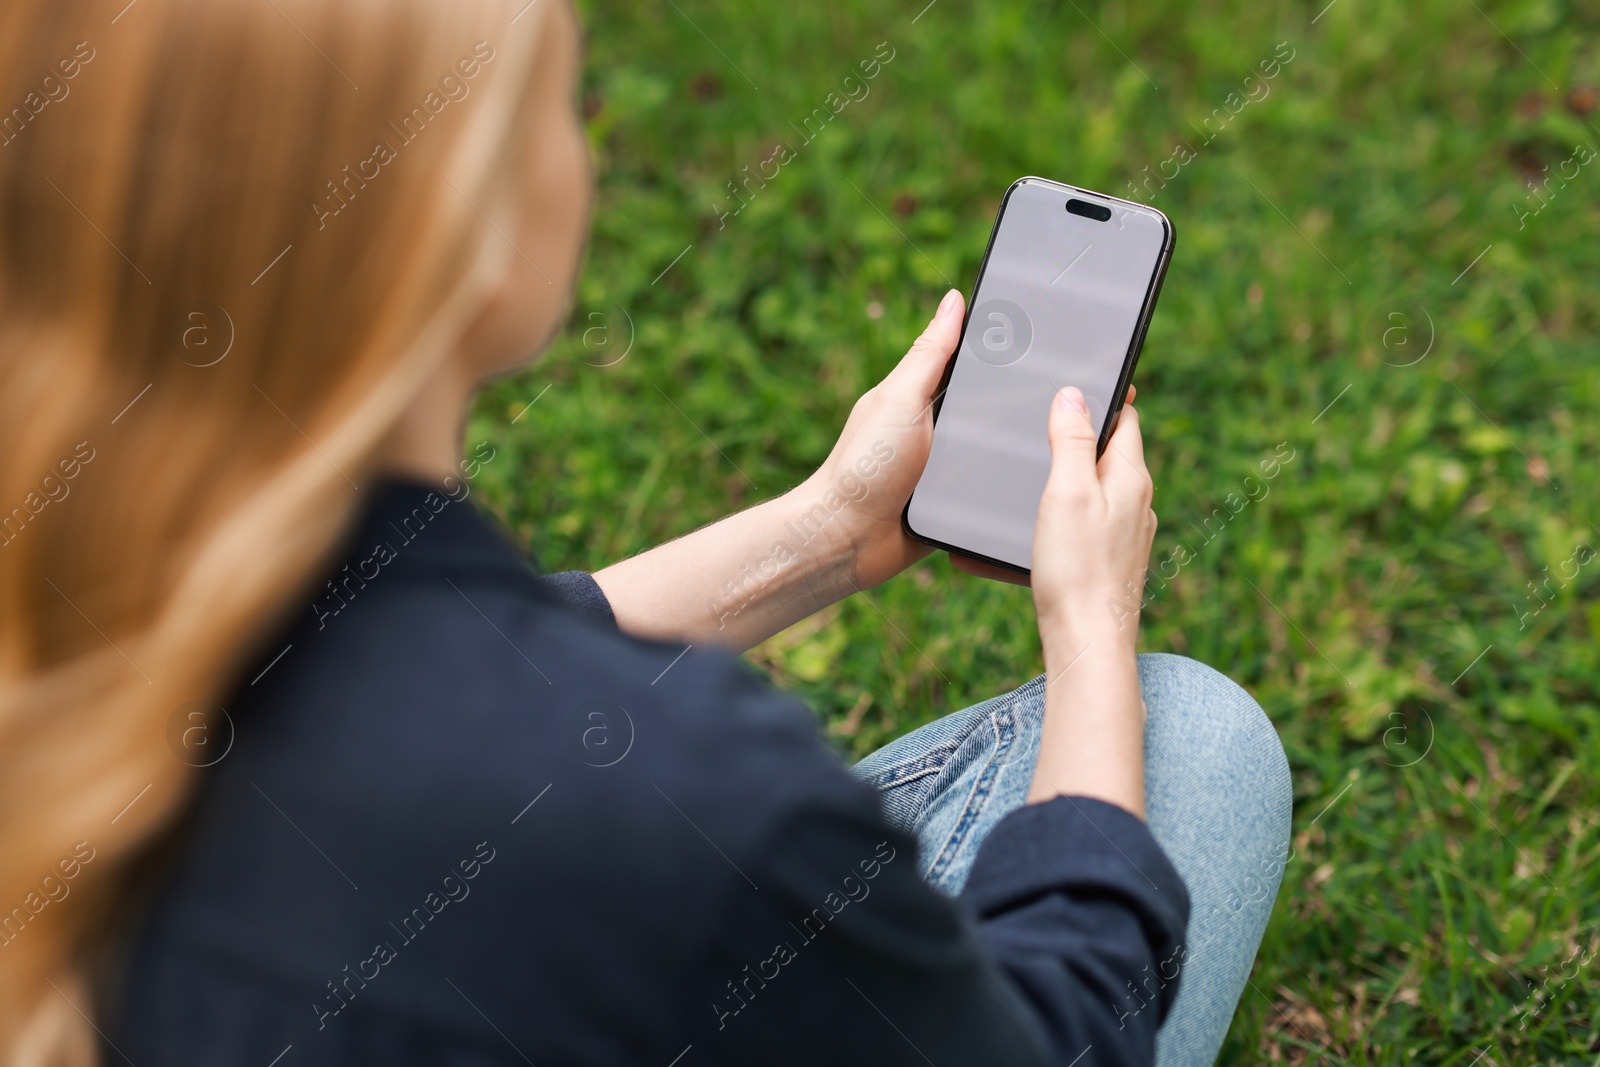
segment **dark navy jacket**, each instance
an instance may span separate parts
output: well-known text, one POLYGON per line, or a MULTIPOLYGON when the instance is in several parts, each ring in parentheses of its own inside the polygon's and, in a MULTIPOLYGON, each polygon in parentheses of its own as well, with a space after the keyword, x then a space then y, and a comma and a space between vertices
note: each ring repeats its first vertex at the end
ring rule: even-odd
POLYGON ((126 962, 101 1011, 105 1063, 148 1065, 626 1065, 909 1064, 1147 1064, 1177 983, 1156 993, 1155 1011, 1125 1012, 1127 984, 1176 953, 1188 916, 1186 889, 1141 822, 1120 808, 1081 798, 1031 805, 1003 819, 984 843, 961 898, 950 901, 919 880, 913 840, 885 824, 874 791, 851 778, 807 711, 726 653, 638 640, 617 632, 604 598, 586 574, 540 577, 473 507, 420 484, 391 484, 375 494, 343 560, 304 617, 268 646, 226 705, 235 736, 227 755, 210 768, 173 856, 133 920, 126 962))

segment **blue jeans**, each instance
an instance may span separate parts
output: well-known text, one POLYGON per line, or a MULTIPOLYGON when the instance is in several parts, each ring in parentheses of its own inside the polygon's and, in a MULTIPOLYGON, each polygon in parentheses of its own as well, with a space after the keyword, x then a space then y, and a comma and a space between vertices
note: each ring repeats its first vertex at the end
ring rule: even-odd
MULTIPOLYGON (((1145 735, 1147 820, 1151 831, 1185 881, 1192 901, 1178 998, 1157 1037, 1159 1067, 1209 1067, 1215 1060, 1243 991, 1274 902, 1288 852, 1292 796, 1289 768, 1277 734, 1263 711, 1243 689, 1212 668, 1178 655, 1139 655, 1140 682, 1148 713, 1145 735)), ((920 868, 927 882, 952 896, 961 890, 985 835, 1004 816, 1024 804, 1037 756, 1044 711, 1044 679, 1040 676, 1017 689, 917 729, 865 758, 854 771, 881 790, 888 819, 918 837, 920 868)), ((1122 1016, 1143 1004, 1131 985, 1125 1002, 1106 1007, 1122 1016)))

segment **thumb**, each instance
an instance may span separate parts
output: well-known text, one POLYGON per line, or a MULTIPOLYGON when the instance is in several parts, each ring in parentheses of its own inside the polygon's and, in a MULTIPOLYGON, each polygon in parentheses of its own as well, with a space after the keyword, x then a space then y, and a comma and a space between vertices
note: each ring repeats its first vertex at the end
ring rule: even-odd
POLYGON ((1083 488, 1098 484, 1096 447, 1097 439, 1083 393, 1076 387, 1068 386, 1059 390, 1052 401, 1049 414, 1048 433, 1052 459, 1048 490, 1054 492, 1083 488))
POLYGON ((900 366, 920 379, 930 376, 932 380, 927 389, 931 390, 959 342, 965 306, 962 294, 958 290, 952 289, 946 293, 933 317, 911 347, 900 366))

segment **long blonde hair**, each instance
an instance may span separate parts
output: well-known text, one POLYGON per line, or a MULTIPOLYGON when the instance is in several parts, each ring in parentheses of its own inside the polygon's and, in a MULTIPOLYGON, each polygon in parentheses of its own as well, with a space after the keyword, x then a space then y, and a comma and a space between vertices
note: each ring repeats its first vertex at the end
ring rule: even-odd
POLYGON ((0 203, 0 1057, 9 1064, 89 1064, 97 1058, 90 1022, 100 947, 130 866, 178 816, 197 773, 167 739, 178 709, 221 699, 311 583, 353 515, 373 452, 505 271, 507 249, 484 216, 515 226, 514 173, 530 141, 526 125, 540 11, 519 0, 141 0, 85 6, 56 0, 9 0, 0 7, 0 203))

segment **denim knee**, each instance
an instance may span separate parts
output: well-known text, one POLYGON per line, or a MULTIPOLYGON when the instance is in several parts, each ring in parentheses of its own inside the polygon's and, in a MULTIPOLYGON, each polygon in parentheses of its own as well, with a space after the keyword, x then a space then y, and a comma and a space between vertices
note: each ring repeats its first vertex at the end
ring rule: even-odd
POLYGON ((1269 718, 1250 694, 1218 670, 1186 656, 1152 652, 1139 656, 1139 670, 1148 716, 1146 728, 1147 780, 1165 802, 1249 809, 1257 832, 1269 839, 1261 844, 1287 847, 1292 813, 1292 780, 1282 744, 1269 718))

